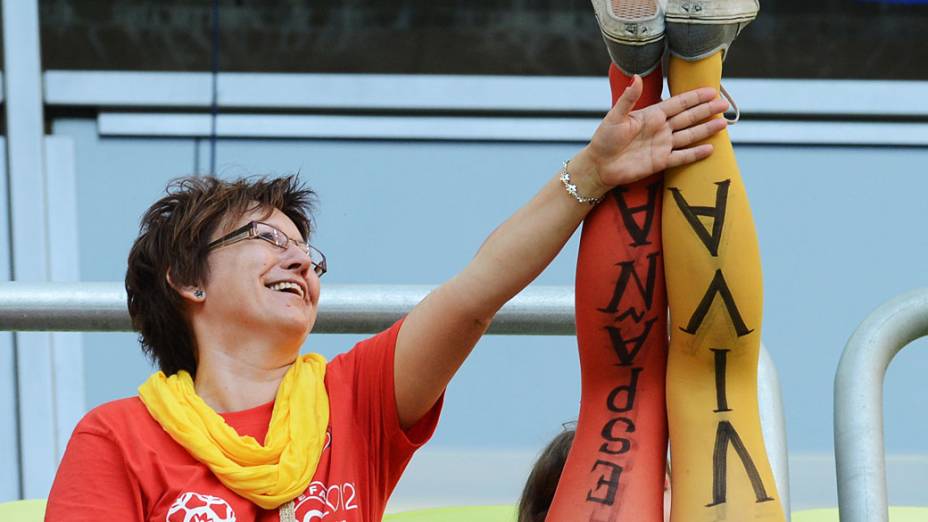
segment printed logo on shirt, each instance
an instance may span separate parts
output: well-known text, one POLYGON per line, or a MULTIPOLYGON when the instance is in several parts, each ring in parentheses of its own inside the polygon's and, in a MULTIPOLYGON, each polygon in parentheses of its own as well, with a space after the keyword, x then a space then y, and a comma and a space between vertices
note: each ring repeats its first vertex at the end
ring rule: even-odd
POLYGON ((313 481, 305 492, 295 499, 295 511, 300 522, 311 522, 343 520, 348 512, 358 509, 357 489, 352 481, 339 484, 327 485, 319 481, 313 481))
MULTIPOLYGON (((346 520, 350 512, 358 509, 359 503, 357 488, 353 482, 338 483, 329 485, 321 481, 312 481, 302 495, 294 499, 296 518, 301 522, 342 522, 346 520)), ((326 453, 331 449, 332 437, 330 429, 326 434, 322 460, 326 459, 326 453)))
POLYGON ((230 505, 221 498, 187 491, 178 497, 167 512, 165 522, 236 522, 236 516, 230 505))

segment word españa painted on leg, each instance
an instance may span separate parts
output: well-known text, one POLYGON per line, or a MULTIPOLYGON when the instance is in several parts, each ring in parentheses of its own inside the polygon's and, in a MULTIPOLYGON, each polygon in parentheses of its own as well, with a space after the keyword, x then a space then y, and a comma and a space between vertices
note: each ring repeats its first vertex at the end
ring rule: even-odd
POLYGON ((660 252, 654 252, 647 255, 648 267, 646 278, 643 283, 635 267, 635 260, 619 262, 615 265, 620 267, 620 273, 615 285, 612 298, 607 306, 597 309, 602 313, 617 314, 616 320, 622 320, 631 315, 635 322, 639 322, 646 311, 650 310, 653 301, 657 270, 657 265, 660 252), (634 312, 635 308, 631 307, 618 314, 619 306, 628 289, 629 283, 632 279, 645 305, 645 311, 639 312, 634 312))
MULTIPOLYGON (((641 256, 640 249, 636 249, 633 259, 616 263, 620 270, 609 304, 597 310, 612 315, 614 323, 621 323, 629 318, 637 325, 646 320, 638 333, 625 332, 623 327, 605 326, 613 350, 618 360, 616 366, 629 368, 629 380, 611 390, 606 400, 606 409, 613 414, 600 431, 602 442, 598 451, 604 456, 596 460, 590 471, 596 478, 595 484, 587 492, 586 501, 608 506, 614 505, 624 467, 620 464, 605 459, 609 456, 614 458, 628 455, 634 445, 631 435, 637 430, 632 418, 640 375, 645 369, 632 366, 651 333, 657 317, 644 318, 652 309, 661 253, 659 249, 641 256), (636 289, 644 309, 639 311, 634 305, 621 309, 622 302, 631 286, 636 289), (647 259, 647 272, 643 279, 635 267, 643 259, 647 259)), ((652 241, 648 239, 652 230, 663 182, 659 180, 647 186, 648 193, 645 205, 629 206, 625 198, 628 188, 613 189, 612 195, 626 230, 633 240, 631 247, 651 245, 652 241), (635 217, 639 214, 644 214, 640 227, 635 217)))
MULTIPOLYGON (((651 333, 657 317, 646 319, 641 332, 634 336, 626 338, 621 327, 606 326, 612 348, 618 359, 617 366, 630 368, 630 380, 611 389, 605 405, 610 412, 625 415, 634 409, 639 378, 644 369, 640 367, 633 367, 635 359, 651 333)), ((653 299, 659 251, 648 255, 648 274, 644 284, 634 267, 634 261, 617 263, 621 270, 610 305, 599 310, 605 313, 619 313, 619 304, 629 288, 634 285, 649 309, 653 299)), ((594 487, 587 492, 586 500, 609 506, 614 505, 623 469, 622 465, 600 458, 593 465, 590 473, 598 473, 594 487)), ((599 449, 600 453, 612 456, 619 456, 629 453, 633 443, 632 439, 622 435, 634 433, 636 425, 628 416, 612 416, 601 431, 603 442, 599 449)), ((647 310, 631 316, 639 324, 647 310)), ((629 316, 628 310, 618 314, 618 321, 629 316)))
POLYGON ((658 319, 654 317, 645 322, 643 332, 636 337, 624 338, 621 328, 607 326, 606 329, 610 337, 612 348, 619 360, 616 366, 631 366, 636 356, 641 349, 650 332, 651 328, 658 319), (628 343, 633 343, 632 350, 628 349, 628 343))
MULTIPOLYGON (((598 468, 605 468, 608 474, 601 474, 593 488, 587 492, 586 500, 610 506, 614 504, 623 467, 618 464, 600 459, 595 462, 591 472, 596 472, 598 468), (605 493, 598 493, 604 487, 605 493)), ((598 450, 602 453, 615 456, 627 453, 631 448, 633 442, 630 438, 621 436, 621 429, 624 425, 624 433, 634 433, 636 424, 630 419, 623 416, 611 418, 604 426, 601 432, 604 441, 598 450)), ((607 399, 607 408, 614 413, 626 413, 633 410, 639 377, 644 368, 634 367, 630 369, 631 377, 630 382, 618 386, 611 391, 607 399)))
MULTIPOLYGON (((600 473, 593 488, 587 492, 586 501, 612 506, 615 502, 623 467, 607 460, 599 459, 593 465, 590 473, 600 473)), ((636 428, 633 420, 625 416, 621 415, 610 418, 602 428, 601 435, 603 442, 599 449, 600 453, 612 456, 626 455, 631 449, 633 442, 631 438, 623 435, 634 433, 636 428)), ((609 411, 616 414, 627 414, 634 409, 639 379, 644 367, 630 367, 630 378, 628 382, 619 385, 612 389, 607 397, 606 406, 609 411)), ((620 360, 619 366, 630 366, 650 333, 657 318, 651 318, 645 324, 643 333, 634 338, 625 340, 617 328, 613 335, 610 331, 613 348, 620 360), (627 342, 634 342, 636 347, 629 351, 626 347, 627 342)))
POLYGON ((630 189, 623 187, 616 188, 611 193, 617 205, 625 227, 633 241, 629 246, 642 246, 652 244, 648 239, 656 211, 657 197, 662 187, 662 180, 647 185, 647 200, 644 205, 629 207, 624 196, 630 189), (635 215, 644 212, 644 217, 640 227, 635 219, 635 215))

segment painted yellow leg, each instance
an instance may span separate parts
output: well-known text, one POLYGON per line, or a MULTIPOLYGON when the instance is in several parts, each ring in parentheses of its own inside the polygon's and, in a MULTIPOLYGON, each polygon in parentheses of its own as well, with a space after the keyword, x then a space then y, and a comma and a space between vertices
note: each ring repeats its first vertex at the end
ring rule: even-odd
MULTIPOLYGON (((705 160, 666 172, 663 212, 663 240, 668 297, 671 314, 671 334, 667 381, 667 395, 672 465, 672 522, 731 521, 785 521, 763 441, 757 403, 757 372, 762 316, 762 280, 758 245, 748 200, 727 131, 710 138, 715 152, 705 160)), ((722 65, 719 54, 698 62, 688 62, 672 57, 668 76, 672 95, 706 85, 719 89, 722 65)))

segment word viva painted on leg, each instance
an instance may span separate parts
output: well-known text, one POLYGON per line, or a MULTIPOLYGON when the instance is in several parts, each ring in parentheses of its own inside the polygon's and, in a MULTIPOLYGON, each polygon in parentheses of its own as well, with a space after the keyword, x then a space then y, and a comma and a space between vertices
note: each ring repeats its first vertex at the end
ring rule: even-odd
MULTIPOLYGON (((757 503, 775 500, 768 494, 755 462, 734 425, 727 415, 734 411, 729 405, 726 390, 727 362, 730 348, 710 348, 714 356, 716 406, 712 413, 719 414, 712 457, 712 482, 711 500, 705 507, 713 507, 726 503, 727 497, 729 448, 734 450, 750 482, 757 503)), ((676 205, 712 257, 718 257, 726 212, 730 180, 717 182, 715 207, 690 205, 678 188, 668 188, 676 205), (700 218, 712 218, 711 231, 704 225, 700 218)), ((690 335, 696 335, 716 298, 720 299, 738 338, 748 335, 755 330, 746 325, 724 275, 722 269, 716 269, 705 293, 693 312, 686 326, 678 329, 690 335)))
MULTIPOLYGON (((768 495, 757 467, 754 461, 733 424, 728 420, 720 420, 717 427, 713 456, 712 501, 705 506, 711 507, 726 503, 727 494, 727 459, 729 446, 731 446, 740 460, 751 484, 757 503, 775 500, 768 495)), ((728 407, 725 389, 726 365, 729 349, 713 349, 715 366, 716 382, 716 395, 717 401, 715 413, 729 412, 734 411, 728 407)))
POLYGON ((636 365, 636 359, 650 336, 663 334, 654 325, 666 310, 652 310, 658 273, 659 263, 663 263, 659 245, 653 245, 648 238, 651 229, 662 184, 658 181, 648 186, 647 200, 644 204, 630 207, 626 202, 624 188, 612 191, 613 201, 617 206, 624 226, 633 240, 630 246, 635 247, 631 254, 632 259, 622 260, 616 263, 618 273, 610 301, 596 310, 610 316, 613 324, 605 327, 616 362, 616 383, 606 398, 605 405, 609 415, 600 432, 601 442, 598 448, 598 457, 590 470, 591 482, 585 501, 612 507, 616 502, 623 471, 627 468, 636 430, 635 409, 639 380, 645 368, 636 365))

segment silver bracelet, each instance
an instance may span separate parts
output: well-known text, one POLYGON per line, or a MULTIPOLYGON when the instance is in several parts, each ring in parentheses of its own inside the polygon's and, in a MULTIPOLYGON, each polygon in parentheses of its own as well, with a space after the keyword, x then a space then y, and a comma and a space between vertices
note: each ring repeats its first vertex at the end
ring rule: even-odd
POLYGON ((578 193, 576 185, 572 183, 568 170, 569 159, 563 163, 559 178, 567 192, 571 196, 578 202, 582 204, 587 204, 594 206, 600 202, 605 196, 593 197, 583 196, 578 193))

